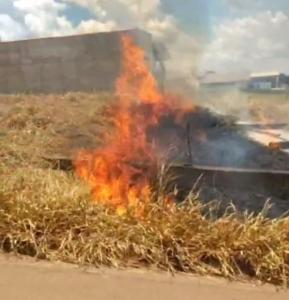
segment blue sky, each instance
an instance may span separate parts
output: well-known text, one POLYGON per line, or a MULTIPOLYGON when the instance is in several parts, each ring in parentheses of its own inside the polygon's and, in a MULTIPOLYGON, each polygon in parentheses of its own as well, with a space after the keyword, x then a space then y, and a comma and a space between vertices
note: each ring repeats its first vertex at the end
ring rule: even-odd
POLYGON ((70 4, 65 10, 64 12, 68 18, 72 21, 74 25, 76 25, 83 20, 88 20, 95 17, 89 10, 78 5, 72 4, 70 4))
POLYGON ((184 29, 190 32, 201 31, 199 32, 205 33, 208 29, 210 21, 209 22, 210 17, 209 12, 209 6, 207 1, 199 0, 187 1, 189 0, 177 0, 179 1, 171 0, 167 0, 162 3, 164 10, 173 15, 177 18, 182 25, 184 29))
POLYGON ((14 9, 13 10, 13 5, 12 1, 10 1, 0 0, 0 12, 1 14, 5 13, 9 12, 7 13, 12 13, 14 9))

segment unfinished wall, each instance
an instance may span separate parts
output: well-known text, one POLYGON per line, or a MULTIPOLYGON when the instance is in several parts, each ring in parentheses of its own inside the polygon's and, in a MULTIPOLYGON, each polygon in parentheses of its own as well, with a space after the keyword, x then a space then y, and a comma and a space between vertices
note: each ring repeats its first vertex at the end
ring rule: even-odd
POLYGON ((148 63, 152 65, 152 40, 150 34, 136 29, 136 30, 81 35, 65 37, 49 38, 0 43, 0 93, 21 93, 25 92, 40 93, 57 93, 71 91, 112 91, 114 88, 114 83, 120 72, 121 53, 120 40, 121 35, 125 33, 133 36, 138 44, 146 50, 148 63))

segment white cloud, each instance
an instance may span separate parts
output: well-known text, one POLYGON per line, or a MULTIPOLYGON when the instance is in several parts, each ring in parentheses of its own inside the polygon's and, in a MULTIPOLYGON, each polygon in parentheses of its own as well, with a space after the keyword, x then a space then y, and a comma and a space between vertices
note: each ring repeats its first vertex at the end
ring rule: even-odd
POLYGON ((154 16, 159 15, 161 11, 160 8, 160 0, 100 0, 63 0, 63 2, 68 3, 72 3, 88 8, 99 18, 103 20, 108 19, 113 20, 119 24, 119 25, 132 27, 130 26, 138 24, 143 24, 147 20, 154 16))
POLYGON ((61 34, 70 34, 73 30, 72 24, 68 21, 66 17, 60 14, 64 10, 66 6, 53 0, 39 0, 35 1, 27 0, 14 0, 13 4, 16 10, 23 16, 24 22, 24 26, 31 36, 35 37, 44 36, 53 36, 61 34))
POLYGON ((265 70, 272 67, 286 69, 289 65, 288 61, 289 55, 288 51, 289 47, 289 16, 282 12, 273 13, 269 11, 260 13, 255 16, 240 18, 225 22, 215 28, 214 38, 207 50, 203 58, 202 69, 229 70, 249 69, 260 70, 265 70))
POLYGON ((21 25, 20 23, 19 23, 10 16, 6 14, 0 14, 0 40, 4 41, 17 39, 22 37, 25 35, 25 31, 21 25))
POLYGON ((100 22, 93 20, 88 20, 86 21, 81 21, 81 22, 77 27, 76 29, 77 33, 85 33, 102 32, 110 30, 115 30, 117 27, 115 23, 116 22, 110 21, 104 22, 100 22))

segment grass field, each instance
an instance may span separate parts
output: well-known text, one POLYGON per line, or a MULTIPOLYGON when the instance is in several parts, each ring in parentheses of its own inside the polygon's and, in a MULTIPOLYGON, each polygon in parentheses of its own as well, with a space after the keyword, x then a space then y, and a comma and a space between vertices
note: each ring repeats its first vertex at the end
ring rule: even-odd
POLYGON ((289 284, 289 219, 270 220, 260 215, 256 217, 236 213, 225 215, 219 219, 214 219, 214 205, 205 208, 193 195, 186 203, 178 207, 163 207, 161 197, 158 202, 149 204, 141 218, 137 218, 131 213, 119 216, 105 207, 96 204, 91 201, 89 188, 73 174, 51 169, 48 162, 42 157, 57 155, 74 155, 81 144, 91 149, 101 144, 103 130, 109 126, 109 118, 103 109, 111 101, 108 95, 68 94, 64 96, 38 96, 34 95, 12 96, 0 96, 0 246, 3 252, 12 252, 35 257, 39 259, 57 260, 84 265, 118 267, 143 267, 190 273, 217 275, 233 279, 254 279, 277 284, 289 284))

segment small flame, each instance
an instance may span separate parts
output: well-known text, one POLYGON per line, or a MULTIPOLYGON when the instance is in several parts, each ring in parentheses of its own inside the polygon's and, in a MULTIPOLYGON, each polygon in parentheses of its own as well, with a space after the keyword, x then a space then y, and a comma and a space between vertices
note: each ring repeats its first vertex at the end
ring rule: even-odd
POLYGON ((269 144, 269 148, 274 151, 279 151, 283 148, 282 147, 280 142, 270 142, 269 144))
MULTIPOLYGON (((114 208, 120 214, 126 213, 128 209, 137 208, 140 212, 151 200, 152 196, 151 181, 156 175, 158 158, 153 144, 149 141, 147 132, 152 126, 156 126, 161 118, 175 109, 174 104, 165 97, 159 90, 155 79, 146 64, 144 51, 136 45, 131 37, 124 35, 122 39, 123 56, 122 63, 122 72, 116 83, 116 93, 118 100, 117 104, 113 107, 113 118, 114 132, 104 135, 105 146, 93 152, 81 151, 75 161, 76 173, 90 185, 94 200, 114 208)), ((180 117, 176 113, 176 118, 180 117)))

